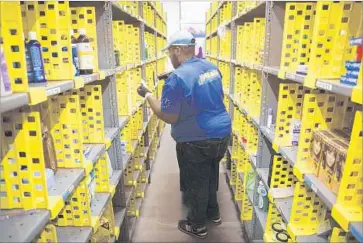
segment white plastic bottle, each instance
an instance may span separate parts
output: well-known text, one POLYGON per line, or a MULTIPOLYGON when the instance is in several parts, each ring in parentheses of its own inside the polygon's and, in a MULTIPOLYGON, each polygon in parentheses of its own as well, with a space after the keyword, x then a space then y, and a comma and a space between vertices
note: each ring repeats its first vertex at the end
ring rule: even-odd
POLYGON ((82 29, 79 29, 79 36, 77 39, 77 49, 79 65, 80 74, 83 75, 93 74, 94 65, 93 62, 93 50, 91 46, 90 41, 86 34, 86 30, 84 28, 80 28, 82 29))

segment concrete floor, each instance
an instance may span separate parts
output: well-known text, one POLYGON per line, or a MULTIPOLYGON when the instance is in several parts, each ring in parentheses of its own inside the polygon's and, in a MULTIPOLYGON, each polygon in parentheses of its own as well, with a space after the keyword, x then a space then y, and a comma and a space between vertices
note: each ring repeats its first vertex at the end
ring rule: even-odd
POLYGON ((175 143, 170 135, 170 126, 166 126, 162 138, 156 161, 153 166, 151 181, 146 193, 142 206, 139 219, 136 224, 135 230, 133 235, 132 242, 228 242, 245 242, 243 238, 242 227, 238 217, 236 209, 222 169, 220 177, 219 200, 221 214, 223 223, 219 226, 208 226, 208 239, 201 240, 180 232, 177 228, 177 223, 179 219, 185 218, 187 212, 181 203, 181 197, 179 189, 179 170, 176 158, 175 143))

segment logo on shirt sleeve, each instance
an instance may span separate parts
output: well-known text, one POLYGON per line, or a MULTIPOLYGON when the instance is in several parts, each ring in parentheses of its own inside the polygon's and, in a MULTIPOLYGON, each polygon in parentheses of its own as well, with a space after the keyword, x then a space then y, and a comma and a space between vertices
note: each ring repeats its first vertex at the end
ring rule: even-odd
POLYGON ((212 81, 218 78, 220 78, 220 76, 217 70, 213 70, 208 72, 207 72, 200 75, 199 78, 199 85, 202 85, 212 81))
POLYGON ((172 105, 170 100, 167 98, 163 98, 165 99, 162 99, 161 103, 163 108, 166 109, 170 107, 172 106, 170 105, 172 105))

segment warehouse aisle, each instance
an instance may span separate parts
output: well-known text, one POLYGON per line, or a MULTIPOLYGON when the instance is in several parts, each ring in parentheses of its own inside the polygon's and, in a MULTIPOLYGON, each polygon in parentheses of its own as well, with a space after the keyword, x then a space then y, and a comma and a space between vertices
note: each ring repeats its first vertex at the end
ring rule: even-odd
POLYGON ((209 237, 203 241, 180 232, 177 228, 177 223, 179 219, 183 218, 186 211, 181 204, 181 198, 179 188, 179 171, 176 158, 175 143, 170 135, 170 126, 166 126, 161 141, 161 145, 157 155, 156 161, 153 167, 151 182, 147 190, 141 210, 140 217, 138 221, 133 235, 132 242, 222 242, 244 242, 242 231, 242 226, 237 216, 237 212, 234 204, 231 198, 231 194, 225 179, 225 175, 221 172, 220 182, 219 199, 223 224, 216 227, 209 226, 209 237))

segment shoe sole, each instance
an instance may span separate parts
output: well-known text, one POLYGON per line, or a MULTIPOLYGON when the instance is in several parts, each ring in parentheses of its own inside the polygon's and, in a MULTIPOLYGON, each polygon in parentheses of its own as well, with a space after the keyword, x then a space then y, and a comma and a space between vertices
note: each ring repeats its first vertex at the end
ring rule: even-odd
POLYGON ((218 226, 222 224, 222 221, 221 221, 217 223, 212 221, 211 224, 214 226, 218 226))
POLYGON ((178 229, 182 232, 189 235, 193 236, 200 239, 205 239, 208 237, 208 233, 206 236, 200 236, 196 234, 194 234, 185 230, 178 225, 178 229))

